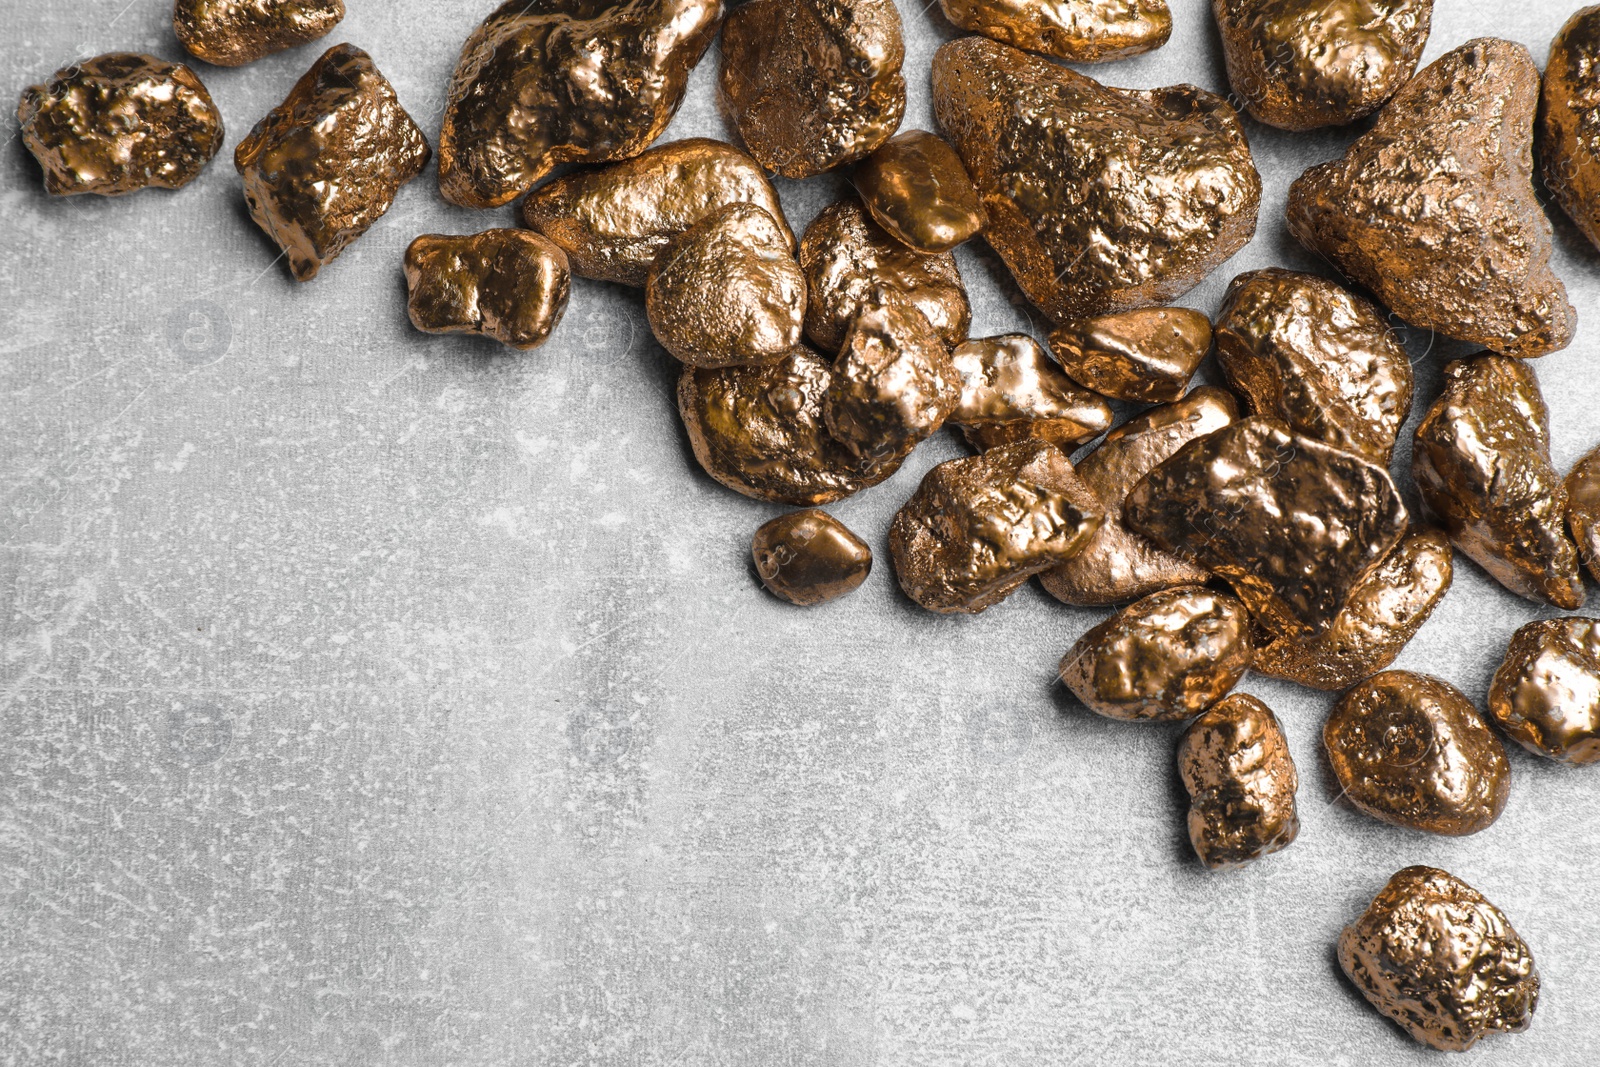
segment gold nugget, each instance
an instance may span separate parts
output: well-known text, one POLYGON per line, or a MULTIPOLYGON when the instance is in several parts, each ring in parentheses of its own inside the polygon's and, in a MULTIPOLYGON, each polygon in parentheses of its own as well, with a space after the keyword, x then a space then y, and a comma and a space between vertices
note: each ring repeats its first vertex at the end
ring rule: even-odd
POLYGON ((1073 384, 1035 340, 1024 334, 1010 334, 966 341, 953 350, 950 358, 961 383, 961 397, 949 420, 960 427, 969 444, 980 450, 1029 438, 1039 438, 1066 450, 1100 435, 1111 425, 1112 412, 1105 400, 1073 384))
POLYGON ((1057 328, 1050 336, 1051 348, 1069 375, 1080 384, 1109 398, 1165 404, 1182 396, 1198 366, 1211 348, 1213 334, 1210 320, 1200 312, 1184 308, 1148 308, 1082 320, 1057 328))
POLYGON ((872 567, 872 549, 835 517, 816 508, 783 515, 759 527, 752 542, 752 557, 762 584, 774 595, 795 605, 811 606, 835 600, 855 590, 867 579, 872 567))
POLYGON ((246 64, 265 56, 321 38, 331 31, 345 16, 343 0, 175 0, 172 22, 176 37, 191 54, 211 64, 230 67, 246 64))
POLYGON ((1533 753, 1575 765, 1600 761, 1600 620, 1570 617, 1532 622, 1515 631, 1503 662, 1493 677, 1489 695, 1489 710, 1506 734, 1533 753))
POLYGON ((979 233, 983 222, 982 205, 961 161, 946 141, 923 130, 909 130, 896 135, 874 151, 857 167, 852 180, 868 212, 884 230, 914 250, 925 253, 945 253, 979 233))
POLYGON ((897 296, 880 292, 858 312, 836 359, 823 410, 829 433, 866 464, 878 464, 904 455, 942 426, 960 401, 960 383, 946 349, 929 323, 913 305, 897 296))
POLYGON ((564 253, 547 239, 523 230, 493 229, 469 236, 429 234, 416 238, 406 251, 404 269, 409 291, 408 307, 411 320, 419 330, 432 333, 464 332, 482 334, 521 351, 535 348, 546 341, 564 314, 570 293, 570 277, 564 253))
POLYGON ((1600 4, 1580 10, 1567 21, 1552 43, 1543 83, 1539 144, 1541 171, 1547 188, 1590 241, 1600 246, 1600 128, 1593 119, 1600 107, 1600 4))
POLYGON ((1247 694, 1233 694, 1212 705, 1191 723, 1180 737, 1177 754, 1179 774, 1191 799, 1187 822, 1191 843, 1202 863, 1209 869, 1227 869, 1241 866, 1287 847, 1297 837, 1299 826, 1295 800, 1299 779, 1281 725, 1267 705, 1247 694))
POLYGON ((1600 448, 1595 448, 1581 457, 1569 473, 1563 484, 1567 497, 1566 517, 1571 534, 1576 543, 1580 560, 1596 579, 1600 581, 1600 448))
POLYGON ((1173 22, 1167 0, 939 0, 944 14, 954 25, 1008 45, 1077 62, 1095 62, 1132 56, 1159 48, 1169 40, 1173 22))

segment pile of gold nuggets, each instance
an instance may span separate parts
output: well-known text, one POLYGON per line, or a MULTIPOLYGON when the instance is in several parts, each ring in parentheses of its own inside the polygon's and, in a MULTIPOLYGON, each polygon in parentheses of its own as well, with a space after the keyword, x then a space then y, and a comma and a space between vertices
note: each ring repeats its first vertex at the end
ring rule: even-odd
MULTIPOLYGON (((1600 449, 1562 478, 1551 466, 1547 410, 1529 360, 1569 345, 1577 316, 1549 263, 1552 231, 1534 191, 1535 135, 1544 184, 1587 236, 1600 243, 1600 6, 1577 12, 1554 41, 1544 77, 1524 46, 1489 37, 1464 43, 1418 73, 1432 0, 1213 0, 1233 93, 1259 122, 1297 132, 1373 118, 1343 158, 1308 169, 1291 187, 1288 228, 1355 286, 1277 268, 1234 278, 1217 320, 1169 306, 1253 238, 1262 188, 1237 111, 1219 95, 1189 86, 1114 89, 1052 61, 1105 61, 1162 47, 1172 31, 1166 0, 939 0, 948 20, 973 34, 940 47, 930 72, 939 133, 899 129, 906 102, 900 16, 885 0, 514 0, 490 14, 464 44, 437 140, 439 190, 450 203, 487 209, 521 198, 522 227, 418 237, 404 256, 411 319, 420 330, 476 332, 521 350, 546 342, 566 309, 572 274, 641 288, 653 335, 684 366, 676 399, 697 460, 719 482, 750 497, 802 507, 760 528, 752 552, 773 594, 804 606, 847 595, 869 576, 870 547, 819 507, 880 483, 942 425, 958 427, 977 454, 933 467, 888 531, 894 569, 907 596, 934 612, 981 613, 1034 575, 1062 602, 1122 606, 1061 660, 1060 678, 1094 713, 1129 721, 1189 720, 1177 750, 1195 852, 1213 869, 1254 862, 1295 840, 1297 775, 1279 721, 1264 703, 1230 691, 1248 669, 1341 693, 1323 734, 1344 797, 1375 819, 1434 834, 1471 835, 1495 822, 1510 788, 1502 735, 1553 761, 1600 762, 1600 620, 1560 616, 1521 628, 1493 680, 1485 714, 1448 682, 1388 667, 1449 589, 1457 549, 1514 593, 1570 611, 1581 607, 1583 563, 1600 579, 1600 449), (969 304, 951 249, 981 234, 1053 326, 1048 349, 1024 334, 969 339, 969 304), (1387 470, 1413 395, 1412 369, 1388 316, 1486 350, 1447 366, 1444 388, 1416 429, 1412 472, 1430 524, 1414 524, 1387 470), (697 138, 652 146, 682 102, 687 76, 721 30, 720 97, 742 146, 697 138), (800 179, 847 167, 857 194, 828 206, 796 240, 767 174, 800 179), (1214 350, 1228 388, 1188 385, 1214 350), (1109 399, 1153 405, 1114 430, 1109 399), (541 183, 563 163, 592 165, 541 183), (1068 452, 1099 437, 1075 467, 1068 452)), ((344 43, 328 50, 234 152, 250 213, 305 282, 376 222, 434 151, 367 54, 344 43)), ((1530 1025, 1540 983, 1529 949, 1496 906, 1444 870, 1402 869, 1340 938, 1337 958, 1360 992, 1419 1041, 1451 1051, 1530 1025)), ((17 114, 50 194, 117 194, 189 183, 222 145, 223 120, 191 67, 119 52, 81 62, 24 91, 17 114)), ((184 48, 208 63, 234 66, 326 35, 345 15, 341 0, 176 0, 173 25, 184 48)))

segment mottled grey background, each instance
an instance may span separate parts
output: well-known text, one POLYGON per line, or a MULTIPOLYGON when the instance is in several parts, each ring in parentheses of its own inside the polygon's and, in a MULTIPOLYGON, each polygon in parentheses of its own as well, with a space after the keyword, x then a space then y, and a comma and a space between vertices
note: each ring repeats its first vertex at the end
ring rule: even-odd
MULTIPOLYGON (((1535 949, 1546 986, 1534 1029, 1474 1053, 1498 1064, 1591 1064, 1600 1060, 1599 774, 1512 755, 1515 783, 1505 817, 1480 836, 1451 841, 1386 828, 1338 802, 1317 739, 1330 697, 1255 677, 1244 683, 1283 718, 1302 772, 1300 840, 1246 872, 1207 874, 1188 851, 1170 727, 1116 724, 1089 715, 1052 682, 1058 656, 1103 613, 1063 608, 1032 585, 980 618, 938 618, 900 596, 883 550, 888 520, 928 467, 963 451, 952 437, 929 442, 892 481, 835 510, 881 552, 878 573, 848 601, 804 612, 765 596, 746 562, 750 532, 779 511, 717 487, 694 466, 671 399, 674 363, 649 337, 638 292, 579 280, 557 337, 532 355, 413 332, 404 313, 401 251, 416 234, 510 224, 512 209, 475 213, 442 203, 430 168, 371 232, 311 284, 296 285, 247 217, 227 154, 182 192, 51 201, 15 135, 2 155, 0 511, 0 1063, 15 1064, 1051 1065, 1436 1063, 1367 1007, 1337 973, 1333 939, 1396 868, 1419 861, 1449 867, 1500 903, 1535 949)), ((79 56, 130 48, 179 59, 166 0, 7 3, 0 83, 12 94, 79 56)), ((333 36, 369 49, 431 138, 459 45, 492 3, 355 0, 333 36)), ((1480 699, 1512 629, 1543 614, 1461 562, 1454 590, 1400 662, 1448 678, 1480 699)), ((1586 322, 1575 345, 1538 363, 1562 467, 1597 443, 1600 258, 1558 217, 1557 263, 1586 322)), ((1337 154, 1352 134, 1288 135, 1248 124, 1266 191, 1257 241, 1184 302, 1213 312, 1233 272, 1273 264, 1318 268, 1284 233, 1286 186, 1308 164, 1337 154)), ((1205 0, 1177 0, 1174 39, 1159 53, 1095 69, 1111 85, 1226 84, 1205 0)), ((1427 58, 1491 31, 1526 42, 1542 62, 1570 3, 1440 1, 1427 58)), ((197 65, 230 125, 226 153, 321 51, 314 45, 233 71, 197 65)), ((959 254, 973 294, 975 335, 1041 327, 990 254, 977 243, 959 254)), ((927 65, 950 26, 905 3, 911 125, 931 125, 927 65)), ((710 55, 669 135, 721 134, 710 55)), ((841 187, 830 178, 781 187, 797 229, 841 187)), ((1421 411, 1438 391, 1440 357, 1461 348, 1414 335, 1421 411)))

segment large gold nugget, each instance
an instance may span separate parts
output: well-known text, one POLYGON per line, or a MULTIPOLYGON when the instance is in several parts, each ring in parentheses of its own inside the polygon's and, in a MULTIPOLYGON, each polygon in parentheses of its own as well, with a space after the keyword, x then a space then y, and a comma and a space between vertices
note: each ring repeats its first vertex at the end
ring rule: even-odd
POLYGON ((1030 440, 994 448, 976 457, 946 461, 929 470, 915 494, 897 513, 890 529, 890 547, 900 585, 908 596, 927 609, 944 613, 978 613, 1003 600, 1031 576, 1078 552, 1102 519, 1098 503, 1077 477, 1062 451, 1042 441, 1030 440))
POLYGON ((1294 131, 1349 124, 1379 109, 1411 78, 1429 36, 1433 0, 1212 0, 1230 82, 1254 117, 1268 125, 1294 131))
POLYGON ((1056 365, 1037 341, 1023 333, 965 341, 951 352, 951 360, 961 383, 961 397, 949 420, 960 427, 968 443, 979 450, 1035 437, 1067 450, 1104 433, 1112 422, 1112 411, 1104 399, 1075 385, 1056 365))
POLYGON ((1159 48, 1169 40, 1173 22, 1167 0, 940 0, 940 5, 947 19, 958 27, 1025 50, 1079 62, 1095 62, 1132 56, 1159 48))
POLYGON ((1515 631, 1503 662, 1493 677, 1488 704, 1490 712, 1506 734, 1532 752, 1556 760, 1576 764, 1600 762, 1600 620, 1572 617, 1532 622, 1515 631))
POLYGON ((1109 88, 1057 64, 978 36, 943 44, 933 59, 934 111, 982 195, 987 217, 985 238, 1003 258, 1026 296, 1057 322, 1168 302, 1190 289, 1251 240, 1262 187, 1236 113, 1222 98, 1189 85, 1135 91, 1109 88))
POLYGON ((835 517, 819 509, 808 509, 783 515, 760 526, 752 541, 752 558, 763 585, 776 596, 798 606, 811 606, 835 600, 855 590, 867 579, 872 567, 872 549, 835 517))
POLYGON ((1407 352, 1399 345, 1378 308, 1331 282, 1309 274, 1271 268, 1239 275, 1231 284, 1214 328, 1219 362, 1232 388, 1245 398, 1252 414, 1276 417, 1294 431, 1387 465, 1412 400, 1413 376, 1407 352))
POLYGON ((48 83, 30 86, 23 90, 17 110, 22 141, 42 167, 45 189, 54 196, 90 193, 115 197, 149 187, 177 189, 193 180, 222 146, 224 134, 223 118, 199 78, 188 67, 138 53, 107 53, 57 71, 48 83))
POLYGON ((924 253, 945 253, 976 235, 983 225, 983 210, 977 192, 954 150, 942 139, 921 129, 899 133, 866 157, 851 178, 872 218, 887 232, 916 251, 924 253))
POLYGON ((1510 769, 1501 743, 1468 698, 1448 682, 1429 676, 1391 669, 1360 682, 1338 700, 1324 726, 1323 737, 1329 760, 1343 793, 1360 811, 1393 825, 1448 836, 1465 836, 1487 829, 1502 812, 1510 789, 1510 769))
POLYGON ((245 198, 253 220, 285 251, 294 278, 306 282, 372 226, 389 208, 400 188, 419 174, 431 156, 426 138, 397 100, 392 87, 365 52, 345 43, 330 48, 293 87, 285 101, 260 120, 235 149, 235 166, 243 178, 245 198))
POLYGON ((799 345, 806 301, 804 278, 786 240, 787 232, 761 206, 738 202, 718 209, 669 242, 647 277, 646 310, 652 332, 665 349, 685 363, 704 368, 781 361, 799 345))
POLYGON ((829 352, 837 351, 861 307, 881 289, 902 296, 922 312, 947 346, 954 347, 966 339, 970 318, 970 305, 954 257, 947 253, 928 255, 918 253, 889 236, 869 218, 860 201, 852 197, 827 206, 808 226, 800 242, 799 259, 807 277, 808 301, 804 332, 817 346, 829 352))
POLYGON ((1600 581, 1600 447, 1587 453, 1577 461, 1563 483, 1567 496, 1567 522, 1581 559, 1591 575, 1600 581))
POLYGON ((449 90, 439 143, 439 187, 447 201, 469 207, 498 207, 523 194, 558 163, 619 161, 638 155, 663 132, 680 105, 690 72, 714 37, 723 15, 721 0, 509 0, 490 14, 464 44, 449 90))
POLYGON ((1567 21, 1552 43, 1544 78, 1538 143, 1542 175, 1547 188, 1590 241, 1600 246, 1600 4, 1580 10, 1567 21))
POLYGON ((865 463, 878 464, 902 456, 941 427, 959 403, 962 388, 948 352, 930 324, 912 304, 896 296, 881 293, 858 312, 833 365, 833 376, 822 405, 826 424, 831 435, 865 463))
POLYGON ((1388 554, 1404 533, 1408 514, 1386 470, 1349 453, 1287 431, 1271 420, 1252 416, 1187 445, 1144 477, 1128 495, 1123 512, 1128 526, 1170 551, 1181 553, 1228 581, 1257 618, 1274 633, 1309 637, 1327 631, 1369 572, 1388 554))
POLYGON ((1388 667, 1420 629, 1450 587, 1453 576, 1452 553, 1448 537, 1438 529, 1426 528, 1412 531, 1351 593, 1348 602, 1325 633, 1312 638, 1270 637, 1258 641, 1252 667, 1259 672, 1325 691, 1340 691, 1388 667))
POLYGON ((722 34, 720 84, 723 101, 746 147, 767 169, 793 179, 807 178, 867 156, 896 131, 905 110, 906 86, 900 70, 904 57, 901 21, 893 0, 751 0, 733 9, 722 34))
POLYGON ((246 64, 265 56, 321 38, 331 31, 345 16, 344 0, 175 0, 172 28, 187 51, 210 64, 232 67, 246 64))
POLYGON ((429 333, 464 332, 482 334, 519 350, 534 349, 546 341, 564 314, 570 293, 570 275, 565 254, 546 238, 523 230, 493 229, 471 236, 428 234, 414 240, 405 254, 404 269, 409 291, 408 311, 416 328, 429 333))
POLYGON ((1289 228, 1304 246, 1326 258, 1411 324, 1518 357, 1540 356, 1563 348, 1573 339, 1577 315, 1549 264, 1553 232, 1532 187, 1532 130, 1540 84, 1538 70, 1524 46, 1489 38, 1473 41, 1445 55, 1410 81, 1381 112, 1371 130, 1354 143, 1343 158, 1311 168, 1292 184, 1287 211, 1289 228))
POLYGON ((706 138, 690 138, 656 146, 630 160, 561 177, 538 187, 521 204, 524 222, 565 249, 575 275, 643 287, 651 265, 670 240, 717 209, 733 203, 751 203, 765 210, 778 224, 791 251, 796 246, 775 191, 755 160, 729 144, 706 138))
POLYGON ((1338 960, 1347 977, 1376 1009, 1400 1025, 1417 1041, 1443 1051, 1466 1051, 1486 1033, 1516 1033, 1528 1029, 1539 997, 1540 980, 1531 951, 1502 912, 1470 886, 1443 870, 1414 865, 1395 874, 1361 917, 1344 929, 1338 941, 1338 960))
POLYGON ((1150 594, 1084 634, 1061 660, 1059 671, 1062 681, 1089 709, 1103 716, 1128 721, 1165 721, 1185 719, 1197 714, 1225 696, 1248 670, 1252 652, 1251 621, 1243 605, 1232 597, 1199 586, 1182 586, 1150 594))
POLYGON ((1566 488, 1550 464, 1548 411, 1530 365, 1493 353, 1447 364, 1443 391, 1417 427, 1413 452, 1413 474, 1424 505, 1448 532, 1454 545, 1513 593, 1569 610, 1580 607, 1584 597, 1577 550, 1565 532, 1566 488))
POLYGON ((1190 380, 1212 346, 1212 323, 1203 313, 1185 308, 1148 308, 1096 317, 1059 326, 1050 336, 1051 348, 1068 374, 1082 385, 1107 397, 1151 403, 1167 403, 1183 396, 1190 380))
POLYGON ((1188 726, 1180 738, 1177 753, 1178 770, 1191 800, 1187 821, 1191 844, 1203 864, 1210 869, 1227 869, 1241 866, 1287 847, 1297 837, 1299 826, 1295 800, 1299 779, 1281 725, 1267 705, 1247 694, 1233 694, 1212 705, 1188 726))
POLYGON ((1039 576, 1049 594, 1069 604, 1095 606, 1125 603, 1174 585, 1204 583, 1211 573, 1182 554, 1164 551, 1123 524, 1123 505, 1128 492, 1146 474, 1188 442, 1222 428, 1238 418, 1237 402, 1225 390, 1203 385, 1178 401, 1143 413, 1118 427, 1076 467, 1077 473, 1102 502, 1106 512, 1103 524, 1080 554, 1039 576))

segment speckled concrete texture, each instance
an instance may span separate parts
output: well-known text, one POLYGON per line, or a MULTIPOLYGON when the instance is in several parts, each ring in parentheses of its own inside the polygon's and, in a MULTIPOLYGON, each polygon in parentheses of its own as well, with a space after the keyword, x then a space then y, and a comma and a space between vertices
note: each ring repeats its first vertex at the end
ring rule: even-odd
MULTIPOLYGON (((422 336, 407 323, 400 257, 414 235, 513 224, 513 209, 471 213, 442 202, 430 167, 372 230, 310 284, 296 285, 246 215, 230 151, 324 47, 315 44, 232 71, 196 65, 229 123, 226 151, 186 190, 52 201, 14 132, 0 160, 0 628, 0 1063, 19 1065, 827 1065, 1345 1065, 1442 1063, 1368 1008, 1336 968, 1334 938, 1398 867, 1420 862, 1449 868, 1502 906, 1535 951, 1546 985, 1532 1031, 1485 1041, 1482 1063, 1539 1066, 1600 1063, 1600 771, 1557 767, 1515 751, 1508 811, 1487 833, 1450 841, 1384 827, 1340 802, 1318 742, 1331 697, 1253 676, 1244 683, 1282 718, 1302 774, 1300 840, 1248 871, 1207 874, 1189 853, 1170 728, 1092 717, 1053 681, 1056 660, 1103 612, 1063 608, 1033 585, 978 618, 936 617, 896 590, 884 543, 889 519, 931 465, 964 451, 951 434, 926 444, 892 481, 832 509, 879 551, 878 571, 861 591, 825 609, 798 611, 763 593, 747 559, 751 532, 781 510, 724 491, 695 467, 672 404, 673 362, 648 336, 640 292, 578 280, 566 320, 547 347, 519 356, 470 338, 422 336)), ((0 81, 12 95, 78 56, 128 48, 180 59, 165 0, 7 3, 0 81)), ((331 38, 367 48, 431 138, 458 48, 492 1, 355 0, 331 38)), ((1600 440, 1600 257, 1558 216, 1556 262, 1584 319, 1574 347, 1538 362, 1562 469, 1600 440)), ((1512 597, 1463 559, 1454 590, 1399 663, 1445 676, 1480 701, 1510 633, 1547 610, 1512 597)), ((1288 238, 1281 216, 1288 185, 1306 165, 1339 154, 1353 132, 1288 135, 1246 122, 1266 187, 1258 239, 1183 302, 1213 313, 1234 272, 1272 265, 1327 271, 1288 238)), ((1226 84, 1207 0, 1174 0, 1176 32, 1162 51, 1092 71, 1112 85, 1226 84)), ((1440 1, 1427 59, 1486 32, 1525 41, 1540 61, 1574 3, 1440 1)), ((958 253, 973 292, 974 335, 1045 328, 980 243, 958 253)), ((952 29, 937 12, 905 3, 910 126, 931 127, 927 64, 952 29)), ((668 136, 723 136, 710 54, 668 136)), ((1412 332, 1420 413, 1438 391, 1442 358, 1462 350, 1412 332)), ((832 177, 780 188, 797 230, 844 185, 832 177)))

